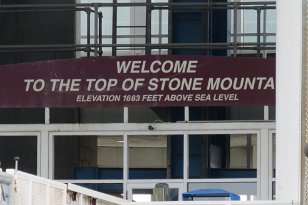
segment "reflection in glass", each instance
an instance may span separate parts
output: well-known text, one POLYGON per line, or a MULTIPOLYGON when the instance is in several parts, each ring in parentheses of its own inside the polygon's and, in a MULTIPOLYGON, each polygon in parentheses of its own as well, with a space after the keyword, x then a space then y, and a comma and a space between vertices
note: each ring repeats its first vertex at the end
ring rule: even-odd
POLYGON ((189 120, 192 121, 197 121, 220 120, 227 120, 227 107, 221 107, 223 106, 217 107, 213 106, 211 107, 189 107, 189 120))
POLYGON ((274 106, 269 106, 269 120, 275 120, 276 118, 276 107, 274 106))
POLYGON ((80 109, 80 117, 81 123, 122 123, 123 121, 123 116, 124 111, 122 107, 120 108, 108 107, 110 108, 84 108, 80 109))
POLYGON ((256 135, 230 134, 232 135, 189 135, 189 178, 246 178, 256 177, 257 157, 257 144, 256 135))
POLYGON ((256 145, 257 147, 257 142, 256 135, 230 135, 230 161, 229 168, 240 169, 252 169, 250 168, 256 169, 257 167, 257 150, 256 145))
POLYGON ((24 172, 30 173, 36 175, 37 173, 37 136, 0 136, 0 168, 2 168, 2 170, 10 169, 14 169, 15 167, 15 162, 14 157, 18 157, 20 158, 18 166, 18 169, 24 172))
POLYGON ((276 183, 274 180, 272 183, 272 200, 276 200, 276 183))
POLYGON ((0 120, 0 124, 35 124, 44 123, 45 118, 44 116, 45 110, 42 108, 0 108, 0 116, 1 116, 0 120))
POLYGON ((150 179, 183 178, 183 136, 152 135, 141 135, 139 136, 129 136, 128 140, 129 142, 129 179, 150 179))
POLYGON ((54 166, 54 178, 57 179, 123 179, 123 136, 54 136, 54 142, 55 155, 54 166))

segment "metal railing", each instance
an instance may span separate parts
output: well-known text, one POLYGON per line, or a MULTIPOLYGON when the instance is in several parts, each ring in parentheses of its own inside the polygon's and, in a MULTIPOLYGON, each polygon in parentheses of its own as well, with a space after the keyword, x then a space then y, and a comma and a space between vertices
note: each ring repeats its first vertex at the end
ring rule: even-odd
MULTIPOLYGON (((150 55, 154 49, 165 49, 169 51, 173 49, 190 49, 219 50, 228 50, 234 56, 238 55, 238 51, 254 51, 258 57, 263 52, 270 51, 275 52, 275 42, 267 42, 266 38, 270 36, 275 36, 275 33, 266 33, 266 10, 276 10, 275 1, 259 2, 246 2, 208 3, 204 2, 192 3, 151 3, 151 0, 147 0, 143 3, 117 3, 117 0, 113 0, 113 3, 98 3, 76 4, 55 4, 45 5, 39 4, 17 5, 0 5, 0 13, 39 12, 57 12, 62 11, 84 12, 86 15, 86 43, 66 44, 50 44, 46 45, 42 44, 20 45, 0 45, 0 53, 7 52, 27 52, 60 51, 81 51, 85 52, 87 56, 101 56, 107 48, 111 49, 111 55, 116 56, 118 50, 143 50, 145 54, 150 55), (169 22, 168 30, 168 34, 161 34, 161 27, 162 21, 161 12, 166 9, 171 16, 172 12, 186 10, 209 13, 216 10, 224 10, 230 12, 233 22, 231 26, 233 31, 230 35, 230 39, 226 42, 210 42, 210 41, 199 43, 173 43, 171 38, 172 28, 169 22), (144 34, 137 34, 119 35, 118 30, 121 26, 118 25, 118 9, 123 7, 135 8, 139 7, 145 9, 145 17, 144 34), (239 32, 240 22, 238 20, 239 11, 251 10, 256 12, 256 33, 247 33, 239 32), (102 8, 108 8, 112 9, 112 33, 108 34, 104 33, 103 28, 104 21, 102 8), (152 11, 159 10, 159 19, 160 29, 159 34, 152 34, 151 24, 152 18, 152 11), (146 43, 118 43, 119 38, 144 38, 146 43), (245 42, 239 39, 246 36, 255 36, 257 41, 251 42, 245 42), (158 43, 152 43, 152 37, 159 38, 158 43), (161 38, 168 38, 168 43, 162 43, 161 38), (111 43, 103 43, 103 39, 111 39, 111 43), (91 34, 92 25, 95 33, 91 34)), ((127 28, 138 27, 130 24, 127 28)))

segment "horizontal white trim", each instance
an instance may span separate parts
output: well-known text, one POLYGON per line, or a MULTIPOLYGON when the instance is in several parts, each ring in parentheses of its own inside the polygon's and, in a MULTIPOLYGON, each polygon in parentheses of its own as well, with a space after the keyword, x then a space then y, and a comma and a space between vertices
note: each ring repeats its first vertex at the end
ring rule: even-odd
POLYGON ((299 205, 299 202, 287 201, 264 201, 258 200, 260 201, 184 201, 164 202, 127 202, 124 204, 122 205, 299 205))
POLYGON ((275 122, 251 121, 247 122, 189 122, 167 123, 122 123, 80 124, 13 124, 0 124, 0 132, 12 132, 17 133, 21 131, 26 132, 33 132, 44 131, 55 132, 63 134, 66 132, 72 132, 76 131, 89 133, 89 131, 94 134, 98 133, 102 131, 110 132, 110 135, 117 135, 128 132, 135 133, 141 132, 154 133, 160 133, 163 131, 174 134, 187 132, 198 134, 200 131, 208 133, 209 131, 215 134, 218 133, 228 133, 229 129, 231 131, 238 130, 244 133, 248 132, 253 133, 260 129, 275 129, 275 122), (148 129, 149 124, 153 126, 155 130, 149 131, 148 129))
MULTIPOLYGON (((190 183, 257 183, 257 178, 225 178, 221 179, 188 179, 187 182, 190 183)), ((92 184, 101 184, 118 183, 122 183, 125 181, 123 180, 114 180, 94 179, 80 179, 78 180, 64 179, 62 180, 56 180, 56 181, 64 183, 70 183, 81 184, 85 183, 92 184)), ((140 183, 184 183, 184 179, 145 179, 139 180, 135 179, 137 180, 129 180, 126 182, 135 184, 140 183)))

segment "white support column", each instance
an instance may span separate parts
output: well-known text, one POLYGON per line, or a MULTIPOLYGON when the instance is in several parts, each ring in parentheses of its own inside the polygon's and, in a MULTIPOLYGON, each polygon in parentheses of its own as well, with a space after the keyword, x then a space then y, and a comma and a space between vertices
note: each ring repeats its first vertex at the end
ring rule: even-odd
POLYGON ((277 43, 276 86, 276 122, 277 126, 276 149, 276 200, 292 200, 295 202, 299 202, 300 198, 300 151, 301 133, 300 122, 301 112, 300 108, 301 98, 301 78, 302 56, 301 48, 302 44, 302 0, 277 0, 277 43))

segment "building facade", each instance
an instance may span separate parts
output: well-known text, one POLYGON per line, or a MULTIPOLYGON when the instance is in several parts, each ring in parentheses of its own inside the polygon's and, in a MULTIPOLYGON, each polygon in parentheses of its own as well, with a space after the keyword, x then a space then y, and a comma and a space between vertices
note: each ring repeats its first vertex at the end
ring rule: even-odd
MULTIPOLYGON (((170 200, 182 200, 181 193, 202 188, 222 188, 241 195, 241 200, 275 199, 275 157, 276 143, 275 106, 261 105, 225 105, 216 106, 182 106, 178 105, 154 106, 69 107, 65 106, 46 107, 40 106, 30 108, 3 106, 0 111, 0 151, 0 159, 2 168, 14 167, 14 156, 20 156, 20 170, 53 179, 75 183, 132 200, 150 200, 153 189, 157 183, 167 183, 170 188, 170 200)), ((141 55, 192 56, 227 56, 231 58, 253 57, 267 59, 275 57, 276 9, 275 2, 263 1, 254 2, 248 1, 198 1, 194 2, 172 1, 122 1, 98 2, 50 1, 42 2, 26 1, 21 3, 1 0, 0 25, 6 31, 0 33, 1 48, 0 63, 4 65, 49 60, 107 56, 128 56, 132 59, 141 55)))

